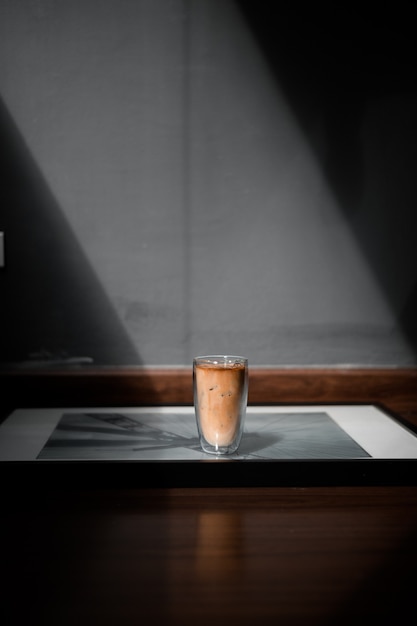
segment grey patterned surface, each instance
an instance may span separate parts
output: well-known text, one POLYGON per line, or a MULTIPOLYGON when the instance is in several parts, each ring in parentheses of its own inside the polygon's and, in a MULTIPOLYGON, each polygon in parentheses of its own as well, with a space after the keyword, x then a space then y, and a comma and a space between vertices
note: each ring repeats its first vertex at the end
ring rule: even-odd
MULTIPOLYGON (((208 458, 200 449, 194 416, 186 412, 182 413, 162 414, 155 412, 136 414, 94 412, 65 412, 38 457, 40 459, 84 460, 195 460, 208 458)), ((239 459, 333 459, 365 458, 371 456, 360 446, 324 412, 260 414, 247 414, 244 433, 239 451, 234 457, 239 459)))

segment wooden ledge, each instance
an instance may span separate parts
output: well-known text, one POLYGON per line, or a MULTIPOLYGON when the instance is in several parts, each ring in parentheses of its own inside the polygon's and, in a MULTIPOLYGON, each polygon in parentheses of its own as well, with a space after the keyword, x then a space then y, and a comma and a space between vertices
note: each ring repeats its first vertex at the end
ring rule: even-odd
MULTIPOLYGON (((155 368, 83 368, 71 370, 13 370, 0 372, 1 403, 3 408, 43 406, 100 406, 189 405, 193 404, 192 389, 192 372, 190 367, 179 367, 155 368)), ((377 404, 417 424, 417 368, 404 369, 390 368, 277 368, 251 367, 249 375, 249 404, 304 404, 369 403, 377 404)))

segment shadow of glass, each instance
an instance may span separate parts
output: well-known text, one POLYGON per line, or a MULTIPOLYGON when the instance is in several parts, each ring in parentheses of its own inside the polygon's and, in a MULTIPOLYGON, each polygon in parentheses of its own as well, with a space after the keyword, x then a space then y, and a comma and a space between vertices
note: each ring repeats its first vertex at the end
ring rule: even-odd
POLYGON ((258 453, 266 448, 270 447, 279 442, 283 438, 275 434, 244 433, 239 449, 239 454, 244 455, 248 455, 258 453))
POLYGON ((126 365, 141 366, 141 358, 92 268, 5 105, 0 100, 0 165, 3 176, 0 194, 2 209, 0 227, 6 234, 7 255, 6 266, 0 273, 0 292, 1 296, 0 323, 3 330, 0 346, 0 363, 12 366, 23 362, 35 366, 71 364, 126 365))

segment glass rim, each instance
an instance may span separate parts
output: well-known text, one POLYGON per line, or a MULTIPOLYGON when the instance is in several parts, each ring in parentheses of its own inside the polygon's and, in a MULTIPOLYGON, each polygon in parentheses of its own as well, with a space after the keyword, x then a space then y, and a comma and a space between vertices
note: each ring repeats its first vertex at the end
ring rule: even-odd
POLYGON ((248 362, 248 358, 243 356, 236 355, 220 354, 211 354, 207 355, 202 355, 194 357, 193 360, 194 362, 202 360, 210 360, 214 359, 223 360, 223 361, 228 360, 248 362))

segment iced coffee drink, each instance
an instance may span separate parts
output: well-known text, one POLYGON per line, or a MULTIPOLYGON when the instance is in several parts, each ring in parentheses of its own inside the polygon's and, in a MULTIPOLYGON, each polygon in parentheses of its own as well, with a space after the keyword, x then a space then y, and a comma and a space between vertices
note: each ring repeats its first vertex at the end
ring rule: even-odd
POLYGON ((247 400, 248 378, 247 359, 242 357, 219 356, 195 357, 193 364, 194 388, 194 400, 197 423, 201 445, 204 451, 216 454, 226 454, 236 452, 242 436, 247 400))

